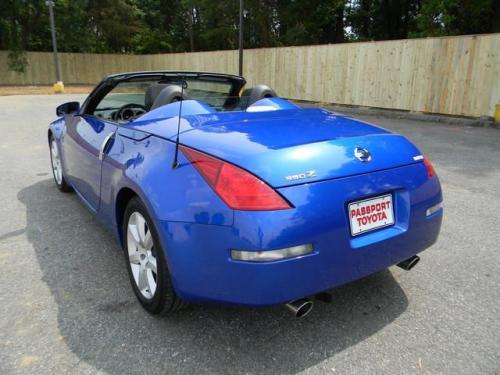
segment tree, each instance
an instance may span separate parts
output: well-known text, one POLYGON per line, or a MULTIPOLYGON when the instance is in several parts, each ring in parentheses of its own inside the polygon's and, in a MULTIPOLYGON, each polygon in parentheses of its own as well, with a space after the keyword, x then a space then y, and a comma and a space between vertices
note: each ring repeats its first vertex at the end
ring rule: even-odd
POLYGON ((345 6, 346 2, 342 0, 313 0, 306 2, 294 0, 288 0, 286 1, 279 1, 277 8, 278 17, 280 42, 284 45, 316 44, 325 43, 333 43, 344 42, 345 38, 345 6))
MULTIPOLYGON (((245 18, 244 41, 245 48, 332 43, 348 41, 377 40, 433 36, 484 33, 500 31, 500 1, 495 0, 250 0, 245 0, 245 18)), ((233 49, 238 47, 239 0, 55 0, 55 15, 59 51, 68 52, 157 53, 233 49)), ((0 49, 9 50, 9 68, 22 72, 26 61, 23 50, 51 51, 51 40, 47 6, 44 0, 1 0, 0 5, 0 49)))
POLYGON ((90 22, 92 32, 95 39, 95 50, 98 52, 117 52, 121 53, 128 52, 133 52, 133 39, 134 35, 142 31, 140 20, 142 15, 142 12, 135 2, 120 0, 89 0, 87 8, 87 12, 90 22))
POLYGON ((24 72, 27 63, 24 51, 30 47, 36 50, 43 49, 44 33, 44 24, 37 15, 40 11, 41 6, 40 2, 9 0, 5 0, 0 3, 0 13, 2 16, 0 19, 0 49, 9 49, 8 61, 9 69, 19 72, 24 72))
POLYGON ((410 32, 414 31, 416 26, 415 16, 417 15, 420 7, 420 0, 359 0, 350 2, 350 6, 348 18, 348 22, 351 27, 355 40, 386 40, 407 38, 410 32))
POLYGON ((488 0, 424 0, 419 13, 416 17, 417 30, 410 35, 415 36, 431 36, 454 35, 484 33, 499 31, 498 16, 500 17, 498 1, 488 0))

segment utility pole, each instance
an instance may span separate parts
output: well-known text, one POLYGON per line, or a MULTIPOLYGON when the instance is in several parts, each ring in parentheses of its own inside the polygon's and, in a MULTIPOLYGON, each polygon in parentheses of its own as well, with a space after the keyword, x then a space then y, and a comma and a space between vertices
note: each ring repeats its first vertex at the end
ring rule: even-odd
POLYGON ((195 14, 194 9, 194 4, 193 0, 192 0, 189 5, 190 6, 189 15, 188 27, 190 46, 190 52, 194 52, 194 18, 195 14))
POLYGON ((244 4, 244 0, 240 0, 239 19, 239 76, 243 76, 243 28, 244 4))
POLYGON ((46 3, 49 9, 49 13, 52 39, 53 53, 54 62, 56 78, 56 82, 53 86, 55 93, 61 93, 64 91, 64 87, 61 76, 61 72, 57 48, 56 34, 53 8, 55 4, 53 0, 47 0, 46 3))

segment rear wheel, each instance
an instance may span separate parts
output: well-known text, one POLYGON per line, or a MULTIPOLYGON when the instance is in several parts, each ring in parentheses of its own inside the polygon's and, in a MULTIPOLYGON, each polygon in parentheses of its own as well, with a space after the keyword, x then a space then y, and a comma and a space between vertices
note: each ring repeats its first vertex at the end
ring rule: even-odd
POLYGON ((59 190, 63 192, 68 192, 73 191, 71 187, 66 181, 64 177, 63 172, 60 154, 59 148, 55 139, 51 136, 49 140, 50 154, 52 171, 53 173, 54 181, 59 190))
POLYGON ((128 271, 133 290, 142 306, 149 312, 153 314, 164 314, 178 310, 186 305, 175 293, 168 271, 165 259, 154 224, 143 203, 137 198, 133 198, 126 207, 123 223, 124 247, 124 253, 128 271))

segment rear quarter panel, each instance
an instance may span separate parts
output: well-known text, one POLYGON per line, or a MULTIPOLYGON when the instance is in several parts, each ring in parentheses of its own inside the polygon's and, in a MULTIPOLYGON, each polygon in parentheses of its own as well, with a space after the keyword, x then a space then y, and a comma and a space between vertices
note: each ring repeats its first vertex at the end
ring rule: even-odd
POLYGON ((233 224, 233 212, 224 204, 187 160, 179 153, 180 167, 172 168, 175 146, 173 142, 130 129, 120 128, 103 162, 102 171, 101 196, 101 214, 106 224, 115 231, 117 226, 116 207, 116 198, 121 189, 126 188, 133 190, 146 205, 151 215, 157 220, 228 226, 233 224))

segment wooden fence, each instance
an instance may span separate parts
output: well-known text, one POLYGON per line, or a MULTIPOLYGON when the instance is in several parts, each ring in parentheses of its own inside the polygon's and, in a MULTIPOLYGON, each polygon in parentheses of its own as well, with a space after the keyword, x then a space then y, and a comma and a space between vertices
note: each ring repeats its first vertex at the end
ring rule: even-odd
MULTIPOLYGON (((293 47, 272 48, 245 50, 244 74, 249 84, 265 83, 274 88, 283 97, 324 102, 466 116, 493 116, 495 104, 500 101, 500 33, 486 35, 434 38, 293 47)), ((60 53, 63 80, 65 84, 94 84, 110 73, 143 70, 195 70, 236 73, 238 65, 238 51, 214 51, 208 52, 143 55, 82 54, 60 53)), ((28 52, 27 57, 29 63, 25 75, 7 71, 7 52, 0 50, 0 85, 26 85, 51 84, 54 80, 52 53, 28 52)))

